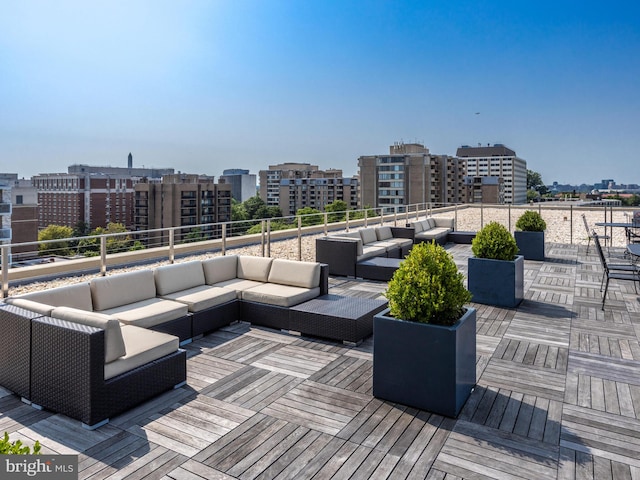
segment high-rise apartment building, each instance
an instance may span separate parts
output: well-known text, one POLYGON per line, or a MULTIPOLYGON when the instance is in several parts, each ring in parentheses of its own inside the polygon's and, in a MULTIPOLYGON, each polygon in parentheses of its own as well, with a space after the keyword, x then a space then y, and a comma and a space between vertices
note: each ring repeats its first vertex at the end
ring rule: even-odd
POLYGON ((468 176, 464 178, 465 194, 464 203, 479 203, 504 204, 504 180, 502 177, 488 176, 468 176))
POLYGON ((160 179, 164 175, 173 174, 175 169, 133 168, 133 156, 129 153, 127 167, 96 166, 81 164, 69 165, 67 173, 40 174, 32 177, 32 182, 38 193, 39 215, 39 227, 44 228, 52 224, 74 227, 83 221, 90 229, 105 227, 110 223, 122 223, 127 229, 133 226, 133 205, 134 186, 142 178, 160 179))
POLYGON ((416 143, 408 144, 396 143, 390 146, 389 155, 360 156, 358 160, 360 185, 360 207, 387 207, 423 203, 449 204, 462 203, 464 196, 463 179, 465 175, 464 161, 445 155, 433 155, 424 145, 416 143))
MULTIPOLYGON (((37 241, 38 233, 38 217, 37 194, 30 181, 18 178, 18 174, 10 174, 0 173, 0 244, 15 244, 33 242, 37 241)), ((37 252, 37 247, 33 245, 11 247, 9 262, 15 262, 22 256, 34 256, 37 252)))
POLYGON ((84 222, 91 230, 100 227, 107 227, 109 223, 120 223, 129 229, 133 223, 133 206, 134 180, 127 176, 92 173, 76 174, 54 173, 37 175, 32 178, 32 182, 38 193, 39 215, 39 227, 44 228, 53 224, 74 227, 80 222, 84 222))
POLYGON ((493 176, 502 178, 504 182, 504 204, 524 204, 527 200, 526 194, 527 188, 527 168, 526 161, 518 157, 514 151, 501 144, 481 146, 476 147, 464 146, 457 149, 457 157, 466 160, 467 175, 473 177, 493 176))
POLYGON ((250 174, 249 170, 239 169, 225 169, 219 179, 220 183, 226 183, 231 185, 232 198, 242 203, 252 197, 256 196, 257 192, 257 185, 256 180, 257 178, 255 174, 250 174))
POLYGON ((338 200, 344 201, 350 209, 358 209, 358 179, 354 177, 344 177, 341 169, 319 170, 318 166, 305 163, 285 163, 287 164, 271 165, 268 170, 259 171, 260 181, 260 196, 267 206, 278 206, 284 215, 295 215, 298 209, 309 207, 322 211, 326 205, 338 200))
MULTIPOLYGON (((231 184, 214 184, 214 177, 188 174, 164 175, 160 182, 141 181, 135 185, 135 203, 134 226, 135 231, 159 229, 174 227, 186 227, 175 231, 175 241, 181 241, 193 234, 196 238, 219 238, 221 234, 220 226, 211 224, 231 221, 231 184)), ((147 233, 141 238, 147 241, 150 247, 161 243, 166 244, 168 237, 168 231, 147 233)))

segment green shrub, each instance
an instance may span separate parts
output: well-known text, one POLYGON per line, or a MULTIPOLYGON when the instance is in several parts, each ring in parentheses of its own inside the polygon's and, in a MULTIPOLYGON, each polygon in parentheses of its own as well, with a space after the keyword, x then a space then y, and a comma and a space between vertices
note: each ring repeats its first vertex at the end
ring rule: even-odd
POLYGON ((504 226, 496 222, 490 222, 481 229, 476 235, 472 242, 472 251, 475 256, 480 258, 512 261, 519 250, 514 237, 504 226))
POLYGON ((390 315, 396 318, 412 321, 445 325, 454 325, 464 313, 464 305, 471 301, 471 295, 464 285, 464 276, 459 272, 451 255, 441 246, 434 242, 415 245, 396 271, 389 283, 385 296, 389 301, 390 315))
POLYGON ((527 210, 519 217, 516 223, 516 229, 521 231, 542 232, 546 230, 546 223, 542 217, 538 212, 531 210, 527 210))
POLYGON ((13 442, 10 442, 8 433, 6 431, 4 434, 4 438, 0 439, 0 454, 19 454, 28 455, 32 454, 36 455, 40 453, 41 447, 39 441, 36 441, 33 447, 33 453, 29 446, 23 446, 21 441, 17 440, 13 442))

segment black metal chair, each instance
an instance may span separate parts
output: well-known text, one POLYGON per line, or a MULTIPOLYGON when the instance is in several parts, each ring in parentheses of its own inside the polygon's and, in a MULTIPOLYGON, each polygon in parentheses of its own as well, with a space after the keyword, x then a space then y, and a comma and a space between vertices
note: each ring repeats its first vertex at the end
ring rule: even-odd
POLYGON ((602 311, 604 309, 609 283, 611 279, 618 280, 633 281, 636 293, 638 293, 636 282, 640 283, 640 267, 632 264, 609 264, 606 259, 599 238, 602 238, 593 230, 592 235, 603 269, 603 278, 602 278, 600 291, 603 291, 603 283, 604 285, 604 291, 602 303, 602 311))
MULTIPOLYGON (((592 240, 594 235, 596 234, 595 230, 594 230, 590 228, 586 218, 585 214, 581 214, 584 225, 586 231, 588 236, 588 243, 586 252, 587 256, 589 253, 590 244, 592 240)), ((600 238, 605 240, 609 240, 611 237, 607 235, 599 235, 600 238)))

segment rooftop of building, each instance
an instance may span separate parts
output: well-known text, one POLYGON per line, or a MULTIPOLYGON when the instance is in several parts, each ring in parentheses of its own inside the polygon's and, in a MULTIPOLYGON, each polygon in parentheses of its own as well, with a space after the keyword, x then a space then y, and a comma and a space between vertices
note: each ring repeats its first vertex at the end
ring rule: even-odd
MULTIPOLYGON (((45 453, 78 454, 79 479, 286 478, 494 478, 498 479, 635 478, 640 474, 640 299, 631 284, 612 282, 605 310, 600 310, 600 266, 593 247, 588 255, 585 245, 548 243, 545 262, 525 262, 525 299, 516 309, 477 306, 477 386, 456 420, 372 397, 372 343, 370 338, 356 347, 235 323, 188 345, 188 385, 162 395, 118 417, 94 432, 81 429, 79 422, 25 405, 15 396, 0 389, 0 429, 30 444, 39 439, 45 453)), ((386 287, 385 283, 337 277, 330 279, 331 294, 378 298, 386 287)), ((446 245, 463 274, 471 252, 468 245, 446 245)))

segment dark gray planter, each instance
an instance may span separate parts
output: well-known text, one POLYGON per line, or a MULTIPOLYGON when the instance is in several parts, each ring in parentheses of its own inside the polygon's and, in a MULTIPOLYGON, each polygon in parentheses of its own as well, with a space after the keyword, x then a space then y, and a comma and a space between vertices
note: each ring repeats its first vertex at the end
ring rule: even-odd
POLYGON ((543 261, 545 257, 544 232, 520 231, 515 231, 514 236, 519 250, 519 254, 523 256, 527 260, 543 261))
POLYGON ((373 355, 373 393, 375 397, 450 417, 456 418, 476 383, 476 309, 468 307, 466 312, 455 326, 444 326, 406 321, 388 316, 389 308, 374 316, 373 355))
POLYGON ((468 258, 468 271, 467 275, 468 289, 473 295, 472 302, 505 307, 517 307, 524 298, 524 257, 520 254, 512 261, 487 259, 474 257, 468 258))

